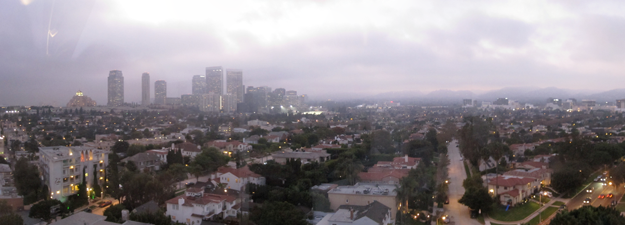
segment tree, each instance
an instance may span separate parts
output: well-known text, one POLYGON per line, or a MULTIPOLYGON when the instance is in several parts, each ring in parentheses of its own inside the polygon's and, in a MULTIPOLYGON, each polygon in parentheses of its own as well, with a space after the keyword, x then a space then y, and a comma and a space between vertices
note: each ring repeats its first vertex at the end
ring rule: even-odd
POLYGON ((399 203, 399 204, 401 211, 399 211, 403 214, 409 213, 409 203, 411 198, 414 197, 415 190, 418 184, 413 177, 409 176, 404 177, 399 180, 399 185, 396 185, 396 194, 397 192, 396 198, 399 203))
POLYGON ((551 185, 556 192, 562 193, 570 191, 581 185, 583 182, 583 176, 581 176, 579 171, 570 167, 568 167, 556 172, 552 173, 552 181, 551 185))
POLYGON ((115 153, 126 153, 129 147, 129 143, 124 141, 117 141, 111 148, 111 150, 115 153))
POLYGON ((377 130, 371 133, 371 150, 372 154, 375 153, 390 154, 394 153, 394 150, 392 141, 391 136, 389 132, 384 130, 377 130))
POLYGON ((134 144, 129 146, 127 152, 127 156, 132 156, 139 153, 146 151, 146 150, 145 146, 136 144, 134 144))
POLYGON ((481 210, 482 213, 489 213, 492 208, 493 203, 494 203, 493 199, 489 194, 485 187, 479 188, 471 187, 466 190, 464 194, 458 202, 474 210, 481 210))
POLYGON ((258 207, 254 207, 251 212, 250 219, 259 225, 308 225, 308 223, 305 219, 304 213, 295 206, 289 203, 285 202, 278 202, 268 201, 263 204, 262 208, 258 207))
POLYGON ((122 210, 126 209, 124 208, 126 207, 122 204, 117 204, 109 207, 103 212, 103 216, 107 216, 106 221, 118 223, 119 222, 123 222, 122 219, 122 210))
POLYGON ((331 205, 328 198, 324 195, 316 192, 311 192, 310 194, 312 199, 313 205, 313 209, 316 211, 328 212, 332 212, 330 205, 331 205))
POLYGON ((8 204, 7 200, 0 200, 0 215, 3 215, 8 214, 13 212, 13 211, 12 207, 8 204))
POLYGON ((188 173, 187 169, 188 168, 181 164, 176 164, 170 165, 166 172, 169 173, 173 178, 175 182, 178 182, 186 179, 187 177, 187 173, 188 173))
POLYGON ((437 137, 437 133, 436 129, 432 128, 430 128, 427 133, 426 132, 425 139, 435 148, 433 149, 438 149, 439 142, 438 141, 437 137))
POLYGON ((58 200, 54 199, 48 199, 50 200, 45 200, 33 205, 30 210, 29 215, 29 217, 34 218, 38 218, 48 222, 51 220, 53 215, 51 213, 51 207, 55 206, 59 206, 59 211, 62 215, 68 213, 67 209, 63 203, 58 200))
POLYGON ((25 196, 25 203, 29 203, 34 202, 38 199, 41 186, 41 182, 37 166, 30 164, 28 160, 22 157, 23 158, 18 159, 15 165, 13 176, 17 190, 19 195, 25 196))
POLYGON ((617 210, 613 207, 605 207, 601 206, 597 207, 587 206, 582 207, 571 211, 566 211, 559 213, 551 220, 549 224, 554 225, 558 225, 562 224, 573 225, 599 224, 606 225, 610 224, 621 225, 625 224, 625 217, 621 215, 621 212, 617 210))
POLYGON ((137 170, 139 169, 138 168, 134 162, 129 160, 129 161, 126 162, 125 166, 128 171, 133 172, 141 172, 137 170))
POLYGON ((2 221, 2 224, 5 225, 23 225, 24 223, 23 219, 22 218, 19 214, 14 213, 10 213, 2 216, 0 216, 0 221, 2 221))
POLYGON ((338 165, 335 172, 336 172, 339 177, 340 178, 344 178, 347 180, 350 185, 354 185, 359 179, 358 175, 364 168, 364 167, 360 161, 355 157, 351 157, 353 158, 348 158, 344 159, 344 161, 338 165))

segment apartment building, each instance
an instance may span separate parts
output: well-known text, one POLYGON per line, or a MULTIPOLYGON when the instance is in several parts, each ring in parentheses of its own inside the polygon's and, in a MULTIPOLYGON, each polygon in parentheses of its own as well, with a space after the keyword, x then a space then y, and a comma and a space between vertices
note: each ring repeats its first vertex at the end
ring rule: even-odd
POLYGON ((46 184, 51 192, 51 198, 56 199, 61 201, 65 201, 67 196, 77 193, 79 185, 84 179, 87 185, 89 191, 94 185, 92 176, 97 176, 98 183, 103 183, 105 171, 108 164, 108 151, 102 150, 95 148, 80 146, 75 147, 57 146, 51 147, 40 147, 40 153, 39 166, 43 179, 44 184, 46 184))

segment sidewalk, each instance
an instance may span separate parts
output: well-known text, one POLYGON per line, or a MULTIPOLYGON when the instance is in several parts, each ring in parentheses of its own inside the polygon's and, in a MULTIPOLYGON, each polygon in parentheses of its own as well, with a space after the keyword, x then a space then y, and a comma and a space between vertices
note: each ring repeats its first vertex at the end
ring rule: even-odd
POLYGON ((507 222, 501 221, 496 220, 489 217, 485 217, 485 224, 489 224, 492 222, 499 224, 523 224, 528 222, 536 216, 547 208, 552 206, 553 203, 557 201, 561 201, 563 199, 557 198, 553 198, 547 203, 531 214, 522 220, 516 221, 511 221, 507 222))

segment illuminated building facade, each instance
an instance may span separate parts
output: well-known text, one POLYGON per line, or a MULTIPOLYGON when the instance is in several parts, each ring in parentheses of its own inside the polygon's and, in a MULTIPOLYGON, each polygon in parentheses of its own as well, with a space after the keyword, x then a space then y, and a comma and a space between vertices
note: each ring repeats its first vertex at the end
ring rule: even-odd
POLYGON ((223 93, 223 68, 220 66, 216 66, 214 67, 207 67, 206 70, 206 88, 207 93, 212 93, 220 95, 224 94, 223 93))
POLYGON ((194 75, 192 81, 192 94, 195 95, 200 95, 205 94, 207 93, 206 89, 207 85, 206 76, 202 75, 194 75))
POLYGON ((86 96, 84 96, 82 92, 79 90, 73 98, 68 102, 66 106, 69 107, 91 107, 96 106, 96 102, 90 98, 86 96))
POLYGON ((113 70, 109 72, 108 83, 108 99, 107 106, 122 106, 124 102, 124 78, 121 70, 113 70))
POLYGON ((233 69, 227 69, 226 74, 227 94, 231 95, 235 97, 237 103, 242 103, 244 98, 244 94, 243 77, 242 72, 241 70, 233 69))

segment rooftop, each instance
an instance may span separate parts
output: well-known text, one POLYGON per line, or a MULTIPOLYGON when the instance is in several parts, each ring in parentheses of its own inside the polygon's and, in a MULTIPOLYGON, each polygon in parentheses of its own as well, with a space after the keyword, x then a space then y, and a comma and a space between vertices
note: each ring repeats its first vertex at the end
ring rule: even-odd
POLYGON ((397 194, 395 191, 396 187, 395 185, 389 184, 362 183, 358 183, 352 186, 338 186, 327 193, 340 194, 344 194, 367 195, 381 195, 396 196, 397 194))

